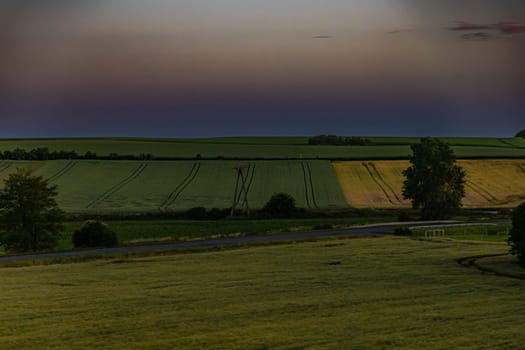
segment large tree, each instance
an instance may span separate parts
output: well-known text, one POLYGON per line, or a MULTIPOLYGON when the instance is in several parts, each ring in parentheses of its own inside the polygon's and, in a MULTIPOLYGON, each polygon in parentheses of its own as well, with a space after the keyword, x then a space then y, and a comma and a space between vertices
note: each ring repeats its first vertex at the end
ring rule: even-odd
POLYGON ((517 133, 515 137, 518 137, 525 138, 525 129, 517 133))
POLYGON ((35 251, 53 248, 63 228, 63 224, 64 212, 59 208, 55 199, 57 192, 56 186, 52 186, 42 177, 32 175, 31 171, 19 169, 6 179, 4 188, 0 193, 0 243, 9 251, 35 251))
POLYGON ((512 228, 511 228, 508 241, 511 247, 511 253, 517 256, 521 266, 525 267, 525 203, 523 203, 514 210, 512 222, 512 228))
POLYGON ((420 143, 412 145, 413 154, 410 158, 411 165, 403 173, 406 178, 403 187, 403 195, 405 199, 410 199, 414 209, 421 209, 421 213, 422 219, 428 220, 449 218, 460 208, 462 199, 465 195, 464 185, 465 183, 465 173, 463 169, 456 164, 456 158, 453 151, 449 145, 440 140, 432 138, 422 138, 420 143))

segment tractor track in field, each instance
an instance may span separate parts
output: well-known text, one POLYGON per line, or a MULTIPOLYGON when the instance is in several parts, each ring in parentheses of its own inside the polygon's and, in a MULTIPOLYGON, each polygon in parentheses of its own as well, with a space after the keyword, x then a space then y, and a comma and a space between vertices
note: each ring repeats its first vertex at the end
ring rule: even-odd
POLYGON ((253 183, 256 166, 256 163, 251 163, 250 162, 248 171, 250 172, 251 169, 251 173, 249 173, 249 179, 248 183, 246 187, 248 194, 250 190, 253 183))
POLYGON ((182 193, 189 185, 189 184, 193 182, 197 175, 200 170, 201 164, 199 163, 194 163, 192 167, 187 175, 179 185, 171 192, 169 194, 165 200, 161 204, 158 209, 161 211, 166 211, 179 197, 182 193))
POLYGON ((58 179, 67 173, 77 165, 77 162, 75 161, 69 161, 67 164, 56 173, 47 179, 47 181, 54 181, 58 179))
POLYGON ((0 172, 3 172, 8 169, 12 166, 12 162, 2 162, 0 166, 0 172))
POLYGON ((371 162, 370 161, 369 166, 370 166, 377 177, 384 185, 393 195, 398 202, 400 202, 402 201, 394 190, 389 183, 385 180, 383 176, 377 168, 375 164, 371 162))
POLYGON ((455 260, 458 264, 466 268, 473 268, 479 271, 484 274, 489 274, 501 277, 512 278, 514 279, 525 280, 525 276, 521 275, 518 275, 510 273, 501 272, 482 266, 478 264, 478 260, 486 258, 495 257, 506 256, 510 253, 501 253, 499 254, 489 254, 473 256, 465 257, 455 260))
POLYGON ((306 203, 308 208, 318 208, 315 198, 314 189, 312 179, 311 170, 308 163, 302 162, 301 163, 302 170, 303 172, 303 176, 305 191, 305 195, 306 203))
POLYGON ((86 208, 94 208, 112 196, 112 195, 125 186, 130 183, 142 174, 143 171, 148 167, 148 163, 141 163, 131 174, 110 188, 86 206, 86 208))
MULTIPOLYGON (((244 187, 246 190, 245 196, 248 197, 254 178, 256 163, 249 163, 247 169, 245 181, 245 185, 244 187)), ((236 201, 239 202, 241 199, 243 195, 243 191, 239 191, 237 195, 236 201)))
POLYGON ((362 162, 362 164, 372 179, 379 187, 382 191, 387 199, 391 204, 396 204, 401 202, 401 201, 395 192, 391 187, 383 178, 373 163, 369 162, 370 163, 362 162), (391 196, 392 193, 393 199, 391 196))
POLYGON ((319 208, 316 198, 315 193, 314 183, 312 178, 312 174, 311 170, 310 163, 306 163, 306 166, 308 174, 309 183, 311 191, 311 195, 313 203, 315 207, 315 208, 319 208))
POLYGON ((497 198, 488 191, 483 188, 482 186, 475 183, 471 181, 470 181, 466 183, 467 187, 471 188, 474 192, 478 194, 482 197, 489 202, 493 202, 498 200, 497 198))
POLYGON ((309 197, 309 194, 307 182, 307 177, 305 167, 303 162, 301 162, 301 166, 303 173, 303 179, 305 191, 305 197, 306 203, 308 208, 311 208, 309 197))

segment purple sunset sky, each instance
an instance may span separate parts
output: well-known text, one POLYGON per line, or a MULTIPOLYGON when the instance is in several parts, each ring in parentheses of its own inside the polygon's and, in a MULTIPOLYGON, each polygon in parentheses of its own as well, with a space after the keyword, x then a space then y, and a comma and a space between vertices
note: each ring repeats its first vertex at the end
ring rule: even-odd
POLYGON ((199 137, 245 135, 308 135, 324 133, 347 135, 426 136, 510 136, 525 127, 525 34, 507 34, 495 28, 466 31, 450 31, 458 19, 487 26, 504 21, 525 22, 525 3, 521 0, 436 1, 416 0, 292 0, 285 1, 241 0, 105 0, 60 1, 5 0, 0 3, 0 137, 111 136, 199 137))

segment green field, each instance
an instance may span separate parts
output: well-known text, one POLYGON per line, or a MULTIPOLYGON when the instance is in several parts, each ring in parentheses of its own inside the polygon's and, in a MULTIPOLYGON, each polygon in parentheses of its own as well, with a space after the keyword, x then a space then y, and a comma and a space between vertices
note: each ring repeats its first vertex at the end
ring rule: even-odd
MULTIPOLYGON (((384 138, 374 137, 370 139, 378 145, 370 146, 307 146, 307 137, 240 137, 236 138, 184 139, 132 139, 128 138, 72 139, 12 139, 0 140, 0 151, 11 150, 16 148, 31 149, 39 147, 47 147, 52 150, 74 150, 81 155, 89 151, 106 156, 113 152, 122 155, 130 155, 151 154, 158 157, 194 158, 198 155, 205 158, 214 158, 219 157, 252 159, 256 158, 325 159, 380 159, 407 158, 411 151, 409 145, 418 141, 418 138, 384 138)), ((443 139, 451 144, 458 157, 462 158, 483 157, 525 157, 525 139, 517 138, 500 139, 496 138, 448 138, 443 139)))
POLYGON ((248 197, 251 208, 262 208, 274 193, 285 192, 290 194, 296 199, 298 207, 307 208, 343 208, 347 206, 329 161, 254 161, 248 162, 230 161, 117 161, 59 160, 40 162, 18 162, 10 161, 0 162, 0 180, 5 179, 9 173, 19 167, 29 168, 58 186, 58 202, 65 211, 76 213, 123 213, 173 211, 184 210, 198 206, 224 208, 231 207, 236 181, 235 167, 246 166, 249 176, 248 197))
MULTIPOLYGON (((298 207, 312 209, 373 208, 398 208, 409 207, 410 203, 402 198, 403 170, 409 166, 408 161, 348 161, 342 162, 289 160, 285 161, 230 161, 226 160, 206 161, 157 161, 59 160, 55 161, 0 161, 0 182, 18 168, 29 168, 58 186, 58 202, 63 209, 70 213, 89 214, 110 214, 151 213, 180 211, 199 206, 210 208, 231 208, 237 175, 234 167, 245 166, 248 176, 248 199, 251 209, 261 209, 272 195, 278 192, 290 193, 296 200, 298 207)), ((513 208, 525 199, 524 160, 498 159, 481 160, 460 160, 459 163, 467 172, 466 196, 463 201, 465 208, 513 208)))
MULTIPOLYGON (((456 260, 467 256, 504 253, 509 249, 503 244, 420 241, 406 238, 386 237, 378 238, 336 240, 243 249, 218 252, 118 260, 101 260, 85 263, 0 269, 2 277, 0 320, 0 349, 204 349, 430 349, 521 349, 525 341, 523 325, 525 281, 485 274, 459 265, 456 260)), ((479 261, 506 270, 517 270, 513 258, 508 256, 479 261)))
MULTIPOLYGON (((306 137, 231 137, 227 138, 193 139, 102 138, 98 139, 32 139, 0 140, 0 151, 21 148, 28 150, 38 147, 48 147, 52 150, 74 150, 81 154, 89 151, 102 155, 113 153, 121 155, 137 155, 150 153, 158 157, 180 157, 188 160, 145 161, 73 160, 41 161, 0 161, 0 181, 18 167, 29 168, 58 186, 59 193, 58 202, 67 212, 95 214, 182 211, 196 206, 224 208, 231 207, 236 178, 235 167, 247 167, 249 172, 249 203, 251 208, 260 209, 275 192, 287 192, 295 198, 299 207, 313 209, 335 209, 353 207, 401 207, 410 205, 401 199, 400 188, 402 183, 401 168, 380 173, 390 178, 386 191, 394 197, 384 199, 384 186, 368 185, 367 174, 358 174, 357 178, 338 173, 339 181, 327 159, 367 159, 378 164, 374 159, 406 158, 411 152, 409 144, 419 141, 415 138, 372 137, 375 146, 308 146, 306 137), (217 157, 234 158, 247 160, 204 160, 217 157)), ((469 182, 465 201, 466 207, 511 207, 523 200, 521 172, 509 173, 506 168, 522 171, 514 166, 499 169, 499 164, 491 165, 494 160, 473 161, 468 169, 469 182), (491 172, 480 177, 487 168, 491 172)), ((460 158, 474 158, 525 157, 525 140, 520 138, 446 138, 460 158)))

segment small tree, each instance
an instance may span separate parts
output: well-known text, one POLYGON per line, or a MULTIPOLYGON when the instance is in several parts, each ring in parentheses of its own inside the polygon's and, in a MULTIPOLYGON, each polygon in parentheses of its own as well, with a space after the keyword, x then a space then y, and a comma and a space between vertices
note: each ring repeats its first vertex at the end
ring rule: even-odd
POLYGON ((9 251, 36 251, 55 247, 63 227, 64 213, 58 206, 55 198, 57 194, 56 186, 50 186, 44 178, 32 175, 30 170, 19 169, 6 179, 4 188, 0 193, 0 243, 9 251))
POLYGON ((295 199, 291 195, 284 193, 278 193, 273 195, 263 208, 263 211, 272 217, 277 217, 281 218, 290 217, 297 211, 295 199))
POLYGON ((113 247, 118 245, 118 238, 115 232, 110 229, 107 225, 99 221, 91 220, 84 223, 83 227, 75 231, 73 235, 73 243, 75 247, 113 247))
POLYGON ((451 148, 445 143, 437 139, 429 138, 423 138, 420 143, 412 145, 413 154, 410 158, 411 166, 402 173, 406 178, 403 187, 403 195, 405 199, 410 199, 414 209, 421 209, 421 215, 423 219, 443 219, 448 218, 454 214, 461 206, 461 201, 465 194, 464 188, 466 175, 462 168, 456 164, 456 158, 451 148))
POLYGON ((514 214, 513 212, 512 227, 510 231, 508 242, 511 247, 511 253, 517 256, 521 266, 525 267, 525 202, 515 209, 514 214))
POLYGON ((525 138, 525 129, 517 133, 515 137, 518 137, 525 138))

